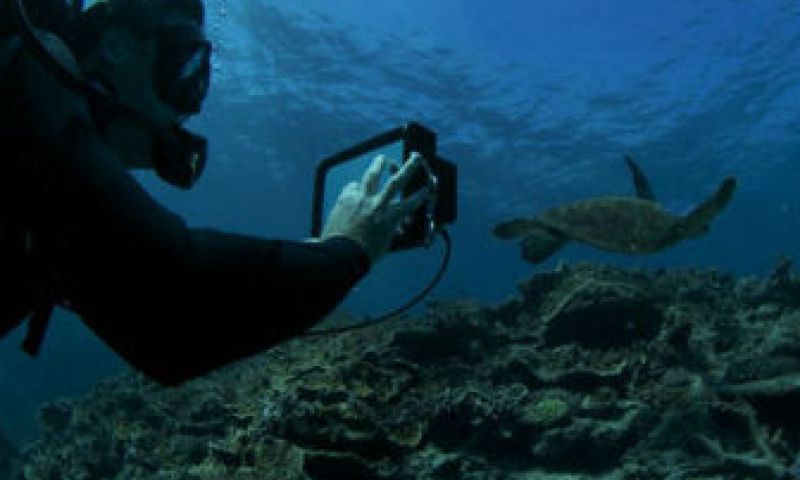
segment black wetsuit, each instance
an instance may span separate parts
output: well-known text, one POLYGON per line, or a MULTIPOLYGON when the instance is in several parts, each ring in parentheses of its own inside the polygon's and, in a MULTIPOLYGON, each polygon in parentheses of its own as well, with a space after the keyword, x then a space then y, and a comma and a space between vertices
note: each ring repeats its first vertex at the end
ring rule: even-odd
POLYGON ((61 85, 32 58, 22 54, 3 70, 0 80, 0 315, 0 321, 22 318, 38 306, 53 300, 79 314, 87 325, 134 366, 162 382, 172 385, 227 363, 264 350, 304 331, 330 311, 368 270, 369 264, 365 251, 350 239, 338 238, 319 243, 270 240, 187 227, 183 220, 156 202, 127 171, 122 162, 101 143, 84 99, 61 85))

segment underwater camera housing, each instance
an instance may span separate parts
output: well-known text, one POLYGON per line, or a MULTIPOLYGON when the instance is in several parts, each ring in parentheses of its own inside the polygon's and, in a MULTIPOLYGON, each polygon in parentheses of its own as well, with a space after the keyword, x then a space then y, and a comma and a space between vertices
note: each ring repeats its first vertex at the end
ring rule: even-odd
POLYGON ((455 164, 436 155, 436 133, 413 121, 402 126, 380 134, 329 157, 321 161, 316 171, 313 198, 311 236, 319 237, 326 219, 343 189, 350 182, 359 180, 377 155, 383 154, 389 160, 407 162, 415 151, 424 158, 425 168, 420 169, 408 182, 401 195, 405 198, 426 187, 431 188, 431 199, 410 217, 396 232, 390 247, 391 252, 430 245, 433 236, 443 225, 454 222, 457 214, 456 203, 456 187, 457 169, 455 164))

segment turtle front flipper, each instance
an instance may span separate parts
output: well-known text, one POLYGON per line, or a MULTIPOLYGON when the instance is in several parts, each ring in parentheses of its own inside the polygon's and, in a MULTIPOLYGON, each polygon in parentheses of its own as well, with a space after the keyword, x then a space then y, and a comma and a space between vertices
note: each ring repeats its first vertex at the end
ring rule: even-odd
POLYGON ((721 184, 715 193, 708 199, 694 209, 686 216, 681 220, 684 236, 694 236, 705 232, 709 223, 729 202, 732 197, 736 187, 736 180, 731 177, 727 177, 721 184))
POLYGON ((649 181, 631 156, 625 153, 624 159, 630 171, 635 186, 637 197, 648 200, 655 201, 655 197, 649 181))
POLYGON ((532 229, 536 229, 540 228, 538 222, 530 218, 518 218, 502 222, 496 225, 493 230, 493 234, 498 238, 505 239, 520 237, 529 233, 532 229))
POLYGON ((545 228, 535 228, 528 231, 527 235, 520 241, 521 253, 522 258, 529 262, 537 264, 543 262, 561 248, 568 241, 565 237, 545 228))

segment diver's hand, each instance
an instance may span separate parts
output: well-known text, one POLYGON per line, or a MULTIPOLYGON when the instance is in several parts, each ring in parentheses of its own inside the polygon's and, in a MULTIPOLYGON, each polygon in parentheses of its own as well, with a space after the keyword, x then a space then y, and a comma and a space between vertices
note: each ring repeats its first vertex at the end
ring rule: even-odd
POLYGON ((383 155, 378 156, 364 174, 360 183, 352 182, 344 188, 331 212, 321 235, 322 240, 334 236, 345 236, 361 244, 365 249, 372 263, 378 260, 390 245, 397 228, 404 219, 419 208, 427 199, 430 193, 427 189, 423 189, 411 196, 401 200, 395 198, 402 190, 415 171, 420 167, 423 160, 419 154, 413 154, 411 159, 403 164, 401 168, 393 174, 384 187, 380 189, 380 179, 389 162, 383 155))

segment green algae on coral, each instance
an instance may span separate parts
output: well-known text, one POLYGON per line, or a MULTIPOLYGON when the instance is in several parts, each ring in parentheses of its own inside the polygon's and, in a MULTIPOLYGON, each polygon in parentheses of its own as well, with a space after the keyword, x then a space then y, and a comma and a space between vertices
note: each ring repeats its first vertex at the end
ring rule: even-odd
POLYGON ((529 425, 544 428, 552 426, 566 419, 570 410, 570 406, 565 400, 555 397, 550 397, 527 403, 520 409, 519 422, 523 425, 529 425))

